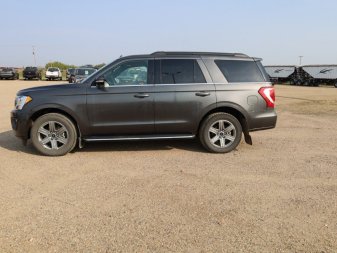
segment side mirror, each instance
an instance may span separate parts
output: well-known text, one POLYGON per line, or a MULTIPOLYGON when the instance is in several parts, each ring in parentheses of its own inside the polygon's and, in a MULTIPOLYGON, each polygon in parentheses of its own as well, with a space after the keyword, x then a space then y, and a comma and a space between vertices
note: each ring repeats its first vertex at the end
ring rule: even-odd
POLYGON ((94 84, 95 84, 97 88, 104 88, 105 86, 105 80, 103 76, 100 77, 99 77, 95 80, 94 84))

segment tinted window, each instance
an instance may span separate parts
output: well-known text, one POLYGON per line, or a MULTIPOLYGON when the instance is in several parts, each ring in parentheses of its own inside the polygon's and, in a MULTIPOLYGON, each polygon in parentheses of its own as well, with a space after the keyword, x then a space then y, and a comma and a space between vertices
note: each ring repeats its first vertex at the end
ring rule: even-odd
POLYGON ((216 60, 215 62, 229 83, 230 82, 265 82, 265 80, 259 68, 255 62, 253 61, 228 60, 216 60))
POLYGON ((93 69, 76 69, 76 73, 74 74, 78 75, 82 76, 81 75, 87 76, 95 72, 97 70, 93 69))
POLYGON ((262 61, 258 61, 256 62, 262 73, 266 81, 269 82, 270 80, 269 76, 261 62, 262 61))
POLYGON ((118 85, 137 85, 148 84, 148 61, 146 60, 133 60, 135 61, 130 61, 122 63, 108 71, 104 74, 104 78, 106 82, 109 86, 118 85))
POLYGON ((204 83, 206 82, 202 72, 196 60, 188 59, 170 59, 166 60, 161 60, 161 84, 170 84, 191 83, 204 83))

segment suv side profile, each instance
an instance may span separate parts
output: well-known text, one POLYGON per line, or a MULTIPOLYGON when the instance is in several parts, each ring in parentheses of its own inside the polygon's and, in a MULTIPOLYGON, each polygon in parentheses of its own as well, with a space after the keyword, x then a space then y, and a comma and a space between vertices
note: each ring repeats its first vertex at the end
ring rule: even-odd
POLYGON ((156 52, 148 55, 137 55, 120 58, 91 75, 79 83, 68 85, 55 85, 26 89, 18 92, 15 103, 15 109, 11 114, 12 128, 25 144, 29 138, 37 150, 45 155, 54 156, 64 155, 74 149, 77 143, 81 149, 84 142, 126 140, 163 139, 189 139, 197 137, 208 151, 218 153, 229 152, 238 147, 243 133, 246 143, 253 144, 249 132, 260 130, 275 128, 277 117, 274 109, 275 97, 274 88, 268 78, 260 59, 237 53, 168 52, 156 52))

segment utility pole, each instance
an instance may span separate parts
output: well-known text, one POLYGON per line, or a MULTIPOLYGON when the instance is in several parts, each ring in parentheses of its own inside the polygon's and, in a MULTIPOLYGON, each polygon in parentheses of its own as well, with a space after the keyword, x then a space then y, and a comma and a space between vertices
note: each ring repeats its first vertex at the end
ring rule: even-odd
POLYGON ((299 66, 302 66, 302 58, 305 56, 299 56, 299 66))
POLYGON ((34 61, 34 62, 35 65, 33 66, 37 67, 36 64, 36 56, 35 51, 35 47, 33 44, 32 49, 32 50, 34 61))

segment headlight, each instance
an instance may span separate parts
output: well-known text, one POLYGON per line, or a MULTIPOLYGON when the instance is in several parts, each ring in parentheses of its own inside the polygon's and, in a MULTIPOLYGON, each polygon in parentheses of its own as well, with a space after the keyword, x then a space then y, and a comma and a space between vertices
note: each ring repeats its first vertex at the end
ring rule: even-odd
POLYGON ((17 110, 21 110, 24 106, 26 104, 30 102, 31 100, 32 102, 32 98, 28 96, 17 96, 15 100, 15 109, 17 110))

